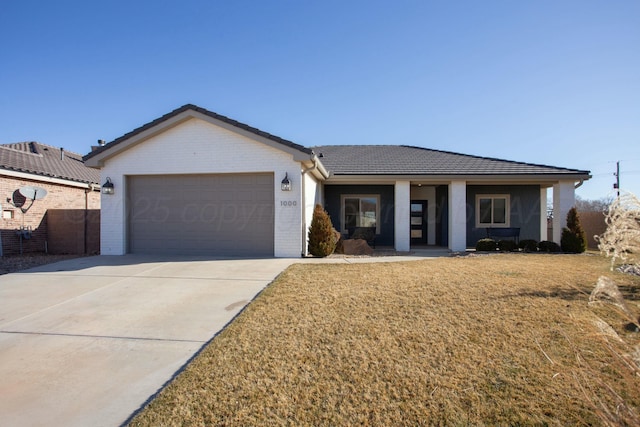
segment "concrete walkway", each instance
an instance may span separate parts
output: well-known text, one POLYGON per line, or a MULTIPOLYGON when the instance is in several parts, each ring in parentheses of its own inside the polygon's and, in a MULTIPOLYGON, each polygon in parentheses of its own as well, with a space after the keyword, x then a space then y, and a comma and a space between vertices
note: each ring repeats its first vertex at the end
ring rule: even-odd
POLYGON ((101 256, 68 260, 17 273, 0 276, 0 425, 21 426, 59 425, 70 426, 118 426, 124 422, 174 375, 251 300, 285 268, 296 262, 349 263, 403 261, 446 256, 448 251, 431 251, 404 256, 380 257, 342 257, 323 259, 219 259, 135 256, 101 256))

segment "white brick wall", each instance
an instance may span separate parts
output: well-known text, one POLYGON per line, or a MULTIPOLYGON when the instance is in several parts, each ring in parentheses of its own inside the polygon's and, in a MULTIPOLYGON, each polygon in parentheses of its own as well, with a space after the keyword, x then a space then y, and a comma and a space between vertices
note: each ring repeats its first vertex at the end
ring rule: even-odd
POLYGON ((568 212, 575 204, 575 181, 561 181, 553 186, 553 241, 559 244, 561 243, 562 228, 566 227, 566 221, 568 212))
POLYGON ((308 173, 304 175, 303 180, 305 188, 304 191, 304 206, 303 210, 304 214, 304 225, 302 230, 303 236, 303 249, 302 253, 307 256, 308 252, 308 231, 311 224, 314 209, 316 204, 322 204, 319 192, 320 188, 315 178, 308 173))
POLYGON ((274 256, 279 257, 299 257, 301 253, 302 205, 301 166, 290 154, 201 120, 192 118, 107 160, 101 172, 101 183, 109 176, 115 187, 115 195, 102 196, 101 253, 105 255, 120 255, 126 253, 126 175, 159 174, 241 173, 274 172, 275 215, 274 222, 274 256), (287 172, 292 185, 292 192, 281 192, 281 182, 287 172))

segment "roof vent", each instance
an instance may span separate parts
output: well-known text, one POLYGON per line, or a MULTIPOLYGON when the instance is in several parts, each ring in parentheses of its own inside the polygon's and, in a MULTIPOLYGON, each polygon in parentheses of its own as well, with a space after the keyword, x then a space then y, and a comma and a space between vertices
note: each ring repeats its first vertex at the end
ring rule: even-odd
POLYGON ((105 140, 99 139, 98 142, 98 144, 100 147, 105 146, 106 143, 105 140))
POLYGON ((62 147, 60 147, 60 160, 64 160, 64 148, 62 147))

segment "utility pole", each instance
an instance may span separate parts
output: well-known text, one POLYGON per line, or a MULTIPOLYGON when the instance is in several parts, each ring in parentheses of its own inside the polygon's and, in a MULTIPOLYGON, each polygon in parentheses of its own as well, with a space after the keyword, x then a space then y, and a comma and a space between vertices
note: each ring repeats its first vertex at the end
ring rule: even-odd
POLYGON ((620 193, 620 164, 619 166, 620 161, 617 161, 616 164, 616 171, 614 174, 615 177, 616 175, 616 183, 613 184, 613 188, 617 190, 617 195, 619 199, 620 193))

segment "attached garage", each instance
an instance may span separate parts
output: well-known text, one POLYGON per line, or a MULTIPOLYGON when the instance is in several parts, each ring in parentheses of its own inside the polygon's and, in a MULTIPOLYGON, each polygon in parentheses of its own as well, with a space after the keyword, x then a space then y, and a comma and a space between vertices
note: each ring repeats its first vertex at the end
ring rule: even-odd
POLYGON ((128 252, 132 253, 267 257, 274 256, 274 173, 256 173, 250 174, 147 175, 127 176, 127 216, 128 252))
POLYGON ((177 255, 200 255, 213 257, 297 257, 307 252, 306 235, 314 205, 320 202, 320 183, 330 176, 313 150, 207 110, 187 104, 106 144, 102 144, 84 157, 85 165, 100 169, 103 192, 101 200, 101 255, 120 255, 128 253, 177 255))

